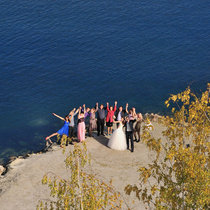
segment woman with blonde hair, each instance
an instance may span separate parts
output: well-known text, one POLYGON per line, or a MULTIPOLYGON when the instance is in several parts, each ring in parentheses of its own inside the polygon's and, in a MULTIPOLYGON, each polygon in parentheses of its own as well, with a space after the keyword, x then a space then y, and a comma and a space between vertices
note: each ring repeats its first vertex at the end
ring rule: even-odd
POLYGON ((135 116, 137 116, 137 119, 134 131, 134 136, 135 140, 133 141, 140 142, 140 138, 141 124, 143 120, 142 114, 140 113, 139 113, 135 116), (137 141, 137 137, 138 135, 138 139, 137 141))

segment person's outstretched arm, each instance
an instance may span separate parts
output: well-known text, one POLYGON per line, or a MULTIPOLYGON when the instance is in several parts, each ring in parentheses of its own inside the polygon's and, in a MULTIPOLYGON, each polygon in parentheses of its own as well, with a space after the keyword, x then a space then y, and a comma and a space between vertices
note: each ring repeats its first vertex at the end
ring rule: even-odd
POLYGON ((78 118, 79 120, 80 118, 81 110, 81 106, 79 109, 78 118))
POLYGON ((125 110, 127 114, 129 113, 128 110, 128 103, 126 103, 126 109, 125 110))
POLYGON ((75 108, 69 112, 69 115, 72 115, 70 114, 76 110, 77 109, 75 108))
POLYGON ((74 114, 74 117, 79 111, 79 107, 74 114))
POLYGON ((117 110, 117 101, 115 101, 114 112, 117 110))
POLYGON ((86 107, 84 103, 83 108, 84 115, 86 112, 86 107))
POLYGON ((66 120, 62 117, 54 113, 52 113, 53 115, 62 120, 64 121, 66 120))
POLYGON ((136 118, 137 114, 136 116, 136 110, 134 106, 132 109, 134 118, 136 118))
POLYGON ((107 108, 106 106, 108 112, 109 110, 109 103, 107 101, 107 108))
POLYGON ((95 109, 97 113, 98 110, 98 102, 96 102, 95 109))

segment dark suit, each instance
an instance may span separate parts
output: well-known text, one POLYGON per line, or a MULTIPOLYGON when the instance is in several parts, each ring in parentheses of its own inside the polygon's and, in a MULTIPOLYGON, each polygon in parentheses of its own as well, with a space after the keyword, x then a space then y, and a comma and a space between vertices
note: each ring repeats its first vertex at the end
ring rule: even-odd
POLYGON ((101 133, 101 135, 104 135, 104 125, 106 114, 106 107, 102 108, 104 109, 97 109, 97 125, 98 137, 101 133))
POLYGON ((131 152, 135 151, 134 150, 134 145, 133 136, 133 132, 134 130, 133 125, 136 120, 129 120, 129 122, 125 121, 125 125, 124 125, 126 133, 127 148, 128 150, 129 148, 129 139, 131 143, 131 152), (130 131, 126 131, 128 130, 128 125, 129 123, 130 131))

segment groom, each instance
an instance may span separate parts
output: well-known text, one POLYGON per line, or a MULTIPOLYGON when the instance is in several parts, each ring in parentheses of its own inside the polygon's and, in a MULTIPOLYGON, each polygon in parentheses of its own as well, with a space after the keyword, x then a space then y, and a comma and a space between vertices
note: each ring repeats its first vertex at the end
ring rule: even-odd
POLYGON ((130 139, 131 147, 131 152, 134 152, 134 147, 133 134, 134 130, 133 125, 136 120, 137 119, 135 119, 132 117, 126 116, 125 121, 125 126, 124 124, 126 133, 127 148, 129 151, 129 141, 130 139))

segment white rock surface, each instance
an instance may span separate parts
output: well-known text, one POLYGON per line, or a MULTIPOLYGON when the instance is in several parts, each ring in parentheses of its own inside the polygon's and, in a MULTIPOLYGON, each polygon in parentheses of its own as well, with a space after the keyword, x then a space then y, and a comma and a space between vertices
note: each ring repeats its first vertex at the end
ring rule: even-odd
MULTIPOLYGON (((10 164, 10 169, 3 178, 0 179, 0 209, 5 210, 29 210, 36 209, 39 200, 51 200, 49 188, 41 183, 42 177, 48 172, 52 172, 64 178, 69 177, 69 171, 65 167, 65 155, 62 154, 62 149, 58 147, 52 147, 56 150, 41 154, 33 155, 26 159, 17 159, 10 164)), ((108 137, 98 136, 86 139, 88 152, 91 152, 92 165, 92 169, 94 173, 98 174, 99 177, 107 182, 112 178, 115 189, 121 193, 131 209, 134 210, 144 210, 146 206, 135 197, 134 193, 129 196, 125 194, 124 189, 127 184, 135 184, 139 182, 139 175, 137 171, 140 166, 146 165, 151 162, 151 160, 155 155, 148 151, 144 143, 140 142, 135 144, 134 154, 127 150, 125 151, 118 151, 112 150, 106 146, 108 142, 108 137)), ((155 128, 153 132, 154 136, 159 137, 161 134, 161 128, 158 124, 154 123, 155 128)), ((70 144, 66 149, 67 150, 74 148, 70 144)), ((127 209, 127 206, 124 204, 122 209, 127 209)))
POLYGON ((1 164, 0 166, 0 175, 2 175, 5 171, 6 170, 1 164))

